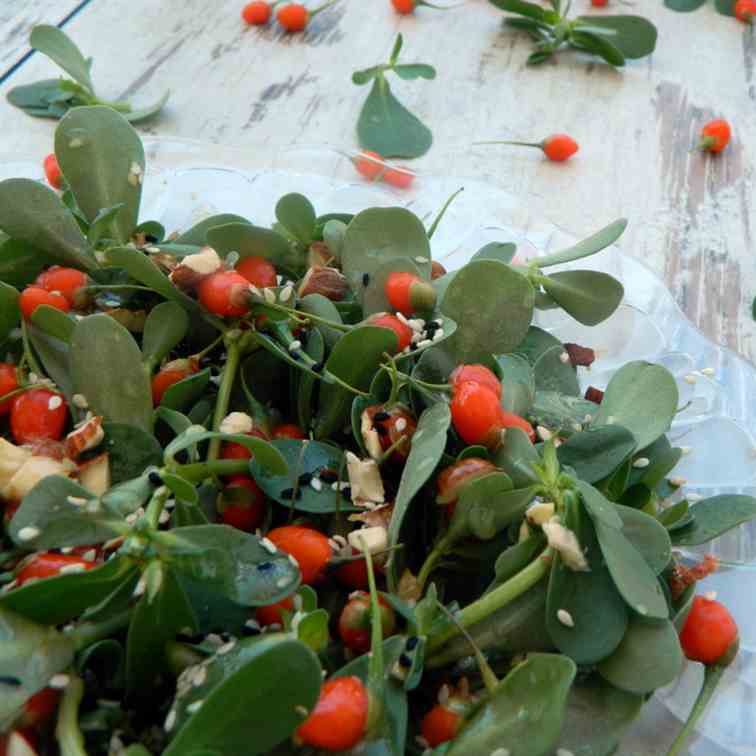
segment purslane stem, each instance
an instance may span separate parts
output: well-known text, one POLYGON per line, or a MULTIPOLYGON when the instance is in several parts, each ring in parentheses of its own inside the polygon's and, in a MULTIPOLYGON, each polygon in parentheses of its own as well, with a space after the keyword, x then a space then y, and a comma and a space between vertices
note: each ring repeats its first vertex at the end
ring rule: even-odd
POLYGON ((100 622, 85 622, 77 625, 67 633, 69 638, 71 639, 77 652, 82 650, 96 642, 109 637, 128 625, 130 617, 130 611, 126 610, 100 622))
POLYGON ((81 678, 71 673, 69 681, 63 693, 58 713, 58 718, 55 733, 61 756, 87 756, 84 738, 79 726, 78 719, 79 706, 84 694, 84 685, 81 678))
POLYGON ((224 477, 224 476, 248 474, 249 470, 249 460, 231 460, 215 460, 206 462, 194 463, 179 466, 173 470, 175 474, 192 483, 198 483, 209 477, 216 476, 224 477))
MULTIPOLYGON (((226 334, 227 359, 222 374, 213 417, 212 430, 218 433, 221 423, 227 414, 234 382, 240 364, 241 354, 241 348, 237 338, 226 334)), ((220 450, 221 442, 220 438, 212 438, 208 449, 207 462, 217 460, 220 450)))

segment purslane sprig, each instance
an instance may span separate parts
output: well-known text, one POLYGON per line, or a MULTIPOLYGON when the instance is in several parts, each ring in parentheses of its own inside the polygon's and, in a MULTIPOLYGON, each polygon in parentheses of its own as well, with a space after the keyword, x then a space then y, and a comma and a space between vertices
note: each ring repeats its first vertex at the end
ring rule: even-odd
POLYGON ((14 87, 7 93, 8 102, 34 117, 60 119, 74 106, 99 105, 110 107, 123 114, 126 119, 132 122, 144 120, 158 113, 166 103, 170 93, 166 92, 158 101, 141 108, 135 108, 127 101, 110 101, 100 98, 96 93, 91 77, 92 58, 85 58, 74 42, 59 28, 48 25, 38 25, 31 31, 30 42, 32 48, 48 57, 73 78, 44 79, 36 83, 14 87))
POLYGON ((657 28, 645 18, 633 15, 601 16, 580 16, 572 20, 568 18, 570 2, 563 8, 560 0, 550 0, 551 10, 524 0, 489 0, 495 7, 518 15, 504 18, 507 25, 528 33, 535 42, 535 49, 528 59, 528 64, 535 65, 551 59, 558 50, 569 47, 601 58, 611 65, 618 67, 624 66, 626 60, 645 57, 654 51, 657 39, 657 28))

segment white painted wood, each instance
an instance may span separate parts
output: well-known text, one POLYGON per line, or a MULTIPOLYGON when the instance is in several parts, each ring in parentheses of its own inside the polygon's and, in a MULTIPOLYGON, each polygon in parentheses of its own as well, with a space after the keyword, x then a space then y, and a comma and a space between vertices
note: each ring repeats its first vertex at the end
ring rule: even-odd
POLYGON ((29 34, 34 25, 44 23, 57 25, 71 12, 81 4, 81 0, 60 0, 56 2, 49 0, 3 0, 0 4, 0 78, 30 49, 28 42, 29 34))
MULTIPOLYGON (((502 14, 483 0, 471 0, 446 13, 422 9, 413 17, 399 19, 386 0, 346 0, 318 17, 307 34, 288 36, 273 28, 248 30, 238 17, 243 0, 110 0, 91 4, 65 27, 87 54, 95 57, 93 76, 104 95, 150 101, 168 87, 173 92, 166 113, 141 128, 145 133, 178 135, 268 151, 299 142, 355 147, 355 122, 367 89, 351 85, 351 71, 385 60, 398 30, 405 35, 404 59, 433 63, 439 71, 435 82, 397 82, 395 92, 434 129, 435 147, 415 166, 434 172, 484 177, 531 199, 533 217, 544 215, 577 234, 585 234, 622 215, 632 222, 620 246, 662 274, 687 313, 710 337, 756 360, 755 326, 749 309, 756 292, 754 185, 756 161, 756 87, 753 32, 707 7, 686 16, 665 10, 659 0, 635 2, 634 10, 651 18, 660 27, 660 41, 655 55, 618 71, 565 51, 555 64, 525 68, 530 41, 501 27, 502 14), (470 147, 473 141, 496 138, 538 140, 555 131, 570 132, 582 145, 581 153, 567 164, 550 164, 534 151, 505 147, 470 147), (716 158, 691 151, 702 123, 713 116, 725 116, 734 124, 734 141, 726 153, 716 158)), ((27 118, 2 101, 0 108, 1 151, 40 157, 50 151, 55 123, 27 118)), ((673 738, 676 720, 659 708, 644 713, 620 750, 624 756, 657 756, 673 738)), ((0 33, 22 35, 9 43, 23 49, 29 21, 60 5, 54 0, 28 2, 17 30, 8 11, 0 8, 0 33)), ((50 66, 37 55, 12 76, 11 84, 27 83, 50 75, 50 66)), ((720 756, 715 745, 703 742, 691 748, 693 754, 720 756)), ((588 10, 588 0, 575 0, 578 13, 588 10)), ((612 0, 619 14, 627 10, 612 0)))

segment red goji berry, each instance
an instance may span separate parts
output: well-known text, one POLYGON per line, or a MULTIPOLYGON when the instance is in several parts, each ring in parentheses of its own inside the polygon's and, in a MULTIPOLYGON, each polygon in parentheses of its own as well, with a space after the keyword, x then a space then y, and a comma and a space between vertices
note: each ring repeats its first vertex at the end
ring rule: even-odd
POLYGON ((33 555, 29 560, 22 564, 21 568, 14 577, 19 587, 30 580, 48 578, 70 571, 79 570, 83 571, 92 569, 98 566, 95 561, 83 559, 82 557, 51 552, 44 552, 33 555))
POLYGON ((369 700, 367 689, 359 678, 351 676, 326 681, 322 686, 319 698, 312 712, 296 732, 297 739, 310 746, 331 751, 339 751, 351 749, 364 737, 368 720, 369 700))
POLYGON ((49 153, 44 160, 43 165, 46 178, 51 187, 57 190, 62 189, 62 173, 56 157, 54 153, 49 153))
POLYGON ((23 316, 26 320, 30 320, 35 310, 41 305, 47 305, 64 312, 68 312, 70 308, 69 302, 62 294, 55 292, 50 292, 38 286, 27 286, 20 294, 18 300, 19 307, 23 316))
POLYGON ((412 337, 412 329, 395 316, 385 313, 380 313, 372 316, 368 319, 367 324, 372 326, 386 328, 392 330, 397 336, 398 342, 397 351, 400 352, 410 345, 412 337))
POLYGON ((530 423, 522 417, 510 412, 501 409, 499 424, 501 429, 514 428, 518 428, 526 433, 533 444, 536 439, 536 435, 535 431, 530 423))
POLYGON ((62 437, 67 417, 67 407, 61 395, 46 388, 35 388, 22 393, 12 401, 10 416, 11 431, 17 444, 26 444, 45 439, 58 440, 62 437))
POLYGON ((608 4, 609 0, 591 0, 591 5, 594 7, 606 7, 608 4))
POLYGON ((699 143, 699 148, 705 151, 716 153, 723 151, 729 142, 731 135, 731 128, 728 122, 723 119, 716 119, 704 125, 701 132, 701 139, 699 143))
POLYGON ((384 286, 384 294, 393 308, 407 317, 416 312, 431 311, 436 304, 436 293, 432 286, 415 274, 408 272, 393 271, 387 276, 384 286))
POLYGON ((424 715, 421 725, 422 736, 431 748, 435 747, 455 738, 463 722, 462 715, 446 705, 438 703, 424 715))
POLYGON ((18 724, 24 728, 36 728, 50 720, 55 713, 57 709, 60 696, 60 691, 51 687, 47 687, 42 689, 29 698, 24 705, 23 711, 18 724))
POLYGON ((719 602, 699 595, 694 597, 692 606, 680 636, 681 645, 687 658, 709 665, 716 664, 727 666, 737 651, 739 638, 737 625, 727 608, 719 602))
POLYGON ((35 285, 44 289, 49 292, 61 294, 68 301, 69 305, 74 306, 76 299, 77 292, 83 287, 87 286, 87 276, 82 272, 73 268, 67 268, 59 266, 53 266, 40 274, 35 281, 35 285))
POLYGON ((279 23, 287 32, 299 32, 305 30, 310 18, 310 13, 305 6, 297 3, 292 3, 284 6, 278 10, 276 16, 279 23))
POLYGON ((188 359, 178 359, 168 363, 153 377, 151 384, 152 398, 154 406, 158 406, 160 403, 164 394, 170 387, 193 374, 197 372, 198 368, 196 361, 188 359))
POLYGON ((235 267, 236 271, 250 283, 259 288, 274 287, 277 285, 277 276, 275 266, 267 259, 260 256, 249 256, 241 259, 235 267))
POLYGON ((303 440, 307 438, 303 430, 297 424, 281 424, 273 429, 272 434, 273 438, 280 439, 286 439, 303 440))
POLYGON ((250 25, 262 25, 267 24, 271 17, 272 13, 272 8, 270 4, 261 0, 256 0, 247 4, 243 7, 241 15, 244 21, 250 25))
POLYGON ((382 156, 373 151, 363 151, 353 161, 357 172, 367 179, 373 181, 380 178, 385 169, 385 165, 382 156))
POLYGON ((500 470, 494 464, 485 459, 474 457, 469 457, 458 461, 441 471, 437 479, 437 488, 438 494, 436 499, 437 503, 444 505, 454 505, 458 499, 460 490, 466 483, 500 470))
POLYGON ((756 16, 756 0, 737 0, 737 1, 734 7, 734 12, 737 19, 746 24, 751 24, 756 16))
POLYGON ((450 405, 453 424, 458 434, 466 444, 482 444, 488 446, 494 446, 498 444, 502 427, 501 407, 496 393, 488 386, 477 383, 465 383, 458 386, 452 398, 450 405))
POLYGON ((290 596, 276 603, 265 606, 257 607, 255 611, 255 617, 258 623, 263 627, 275 624, 284 625, 284 619, 281 610, 285 610, 293 613, 294 609, 293 597, 290 596))
MULTIPOLYGON (((339 566, 333 573, 335 577, 341 584, 353 589, 366 589, 369 583, 367 565, 366 561, 363 557, 358 559, 354 559, 339 566)), ((361 553, 352 546, 351 551, 352 557, 361 553)))
POLYGON ((240 317, 247 313, 249 308, 248 295, 250 283, 236 271, 219 271, 203 279, 198 288, 198 297, 200 302, 209 312, 222 317, 240 317))
POLYGON ((384 182, 400 189, 408 189, 412 184, 416 176, 414 172, 405 167, 400 166, 395 168, 390 168, 384 173, 382 178, 384 182))
POLYGON ((579 146, 568 134, 552 134, 541 142, 541 148, 549 160, 560 162, 566 161, 579 150, 579 146))
MULTIPOLYGON (((9 394, 18 388, 16 366, 9 363, 0 363, 0 397, 9 394)), ((14 397, 4 401, 0 401, 0 416, 7 414, 10 410, 14 397)))
POLYGON ((221 516, 224 523, 246 532, 253 532, 263 521, 266 509, 265 495, 253 478, 243 475, 237 475, 230 477, 221 497, 221 516))
POLYGON ((480 364, 472 364, 468 365, 460 365, 453 370, 449 377, 448 381, 454 391, 459 386, 467 382, 478 383, 492 389, 499 399, 501 399, 502 393, 502 386, 497 376, 488 368, 480 364))
POLYGON ((291 555, 298 563, 304 584, 312 584, 320 577, 332 555, 332 551, 327 537, 318 531, 302 526, 291 525, 273 529, 267 535, 268 539, 279 549, 291 555))
POLYGON ((415 9, 416 5, 416 0, 390 0, 393 6, 397 13, 401 15, 408 15, 413 13, 415 9))
MULTIPOLYGON (((361 592, 357 595, 352 595, 342 610, 338 623, 339 634, 345 646, 358 654, 366 653, 370 649, 371 639, 371 601, 369 593, 361 592)), ((392 607, 388 604, 383 596, 379 596, 378 599, 381 624, 384 638, 390 636, 394 631, 396 624, 396 616, 392 607)))

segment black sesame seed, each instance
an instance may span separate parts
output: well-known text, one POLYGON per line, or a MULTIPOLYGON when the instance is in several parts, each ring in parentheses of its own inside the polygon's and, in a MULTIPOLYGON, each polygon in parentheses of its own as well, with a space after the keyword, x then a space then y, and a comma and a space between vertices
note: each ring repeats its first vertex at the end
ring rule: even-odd
POLYGON ((187 450, 180 450, 175 456, 175 461, 181 464, 186 464, 189 460, 189 456, 187 450))
POLYGON ((158 238, 153 235, 149 234, 147 234, 146 236, 145 234, 145 239, 148 243, 153 244, 157 243, 158 242, 158 238))
POLYGON ((399 662, 400 666, 407 668, 412 667, 412 659, 406 654, 402 653, 399 658, 399 662))
POLYGON ((14 676, 0 676, 0 684, 9 686, 18 687, 22 685, 22 681, 18 678, 14 676))
POLYGON ((266 562, 262 562, 256 566, 259 571, 269 571, 269 570, 274 568, 275 565, 271 562, 267 561, 266 562))
POLYGON ((180 633, 176 635, 176 640, 183 643, 194 644, 201 643, 204 639, 204 635, 193 635, 180 633))
POLYGON ((150 484, 156 487, 162 485, 162 477, 157 472, 153 471, 154 472, 150 472, 148 477, 150 484))
POLYGON ((419 347, 418 347, 417 343, 413 343, 411 344, 410 345, 410 351, 417 351, 419 347))
POLYGON ((232 638, 233 637, 230 632, 225 631, 223 631, 219 633, 220 636, 224 642, 229 642, 232 638))
POLYGON ((362 277, 362 282, 363 286, 368 286, 370 281, 370 277, 369 273, 364 273, 362 277))
POLYGON ((245 624, 242 629, 242 636, 247 637, 258 635, 262 632, 259 628, 250 626, 245 624))
POLYGON ((318 476, 323 483, 332 483, 338 481, 338 474, 334 471, 327 468, 324 468, 319 471, 318 476))
POLYGON ((379 436, 384 436, 388 434, 389 430, 385 427, 384 426, 379 424, 374 426, 374 430, 378 433, 379 436))
POLYGON ((431 321, 425 325, 425 334, 430 335, 437 331, 441 326, 434 322, 435 321, 431 321))
POLYGON ((413 636, 408 638, 405 647, 407 651, 412 651, 417 645, 419 641, 418 637, 413 636))
POLYGON ((298 481, 300 486, 304 486, 309 485, 313 477, 311 473, 307 472, 300 474, 298 481))
POLYGON ((346 499, 351 499, 351 487, 345 487, 341 492, 343 497, 348 498, 346 499))
POLYGON ((316 373, 320 373, 323 369, 325 365, 321 362, 317 362, 311 366, 311 370, 316 373))
POLYGON ((380 422, 385 421, 390 419, 390 414, 384 411, 380 411, 373 416, 373 420, 376 422, 380 422))
POLYGON ((294 489, 292 488, 287 488, 289 489, 284 489, 280 494, 281 498, 287 500, 292 500, 294 497, 294 489))

